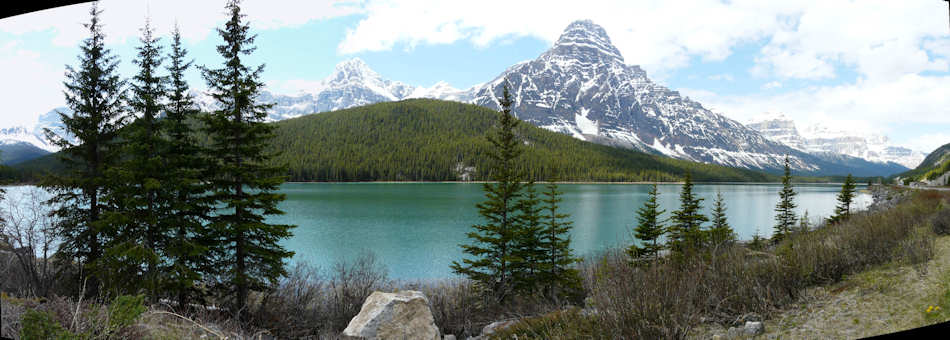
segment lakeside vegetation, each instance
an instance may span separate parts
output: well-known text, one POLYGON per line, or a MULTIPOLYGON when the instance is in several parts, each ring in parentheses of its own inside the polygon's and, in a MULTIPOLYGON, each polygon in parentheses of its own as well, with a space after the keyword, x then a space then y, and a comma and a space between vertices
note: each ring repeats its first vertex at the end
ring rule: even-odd
POLYGON ((78 70, 70 69, 67 99, 77 115, 63 118, 67 129, 81 139, 77 144, 52 136, 64 149, 64 172, 45 179, 41 186, 55 195, 45 202, 36 191, 8 203, 3 212, 0 272, 3 277, 0 299, 4 305, 2 332, 24 339, 217 338, 273 336, 281 338, 337 337, 372 291, 420 290, 428 296, 436 323, 445 334, 476 335, 490 321, 533 314, 492 338, 686 338, 701 321, 727 324, 750 312, 766 316, 796 301, 805 288, 841 281, 842 277, 885 263, 896 262, 919 266, 933 257, 933 237, 950 233, 950 194, 916 191, 894 208, 871 212, 851 211, 854 183, 849 175, 843 184, 835 216, 814 226, 794 215, 794 191, 787 159, 782 181, 783 190, 776 208, 776 227, 771 239, 739 242, 725 217, 726 203, 718 195, 712 217, 701 214, 704 199, 692 193, 693 178, 709 181, 769 178, 761 173, 682 161, 587 143, 520 123, 512 114, 506 87, 500 113, 469 105, 423 100, 383 104, 264 125, 267 104, 254 101, 262 68, 243 65, 239 57, 253 52, 253 41, 236 1, 231 1, 219 51, 227 61, 221 68, 201 68, 222 110, 201 117, 188 97, 181 73, 189 65, 175 33, 168 78, 158 75, 161 52, 146 23, 129 99, 124 97, 121 80, 115 75, 116 60, 104 49, 94 4, 78 70), (265 223, 266 216, 283 213, 276 207, 284 197, 276 192, 288 171, 293 176, 355 180, 367 178, 447 178, 472 165, 474 178, 492 179, 483 185, 487 200, 476 206, 486 223, 473 225, 469 244, 461 245, 467 255, 451 268, 466 279, 425 282, 391 281, 371 254, 319 271, 302 264, 288 269, 285 261, 293 254, 278 243, 291 236, 292 226, 265 223), (539 196, 532 181, 563 177, 593 180, 683 180, 679 205, 670 221, 661 221, 655 185, 649 201, 639 210, 635 233, 646 242, 580 259, 570 253, 569 216, 559 212, 558 186, 550 184, 539 196), (471 130, 458 139, 428 119, 453 121, 471 130), (433 132, 401 134, 402 129, 427 129, 433 132), (317 143, 301 137, 315 132, 317 143), (342 135, 320 134, 321 128, 342 135))

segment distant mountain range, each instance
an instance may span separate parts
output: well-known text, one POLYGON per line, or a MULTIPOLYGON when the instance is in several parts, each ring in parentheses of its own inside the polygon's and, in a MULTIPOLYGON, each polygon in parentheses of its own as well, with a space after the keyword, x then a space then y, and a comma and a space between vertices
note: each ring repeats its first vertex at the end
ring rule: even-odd
MULTIPOLYGON (((543 128, 569 135, 581 140, 664 155, 686 160, 773 172, 779 171, 787 154, 797 173, 816 175, 840 175, 851 173, 860 176, 884 176, 905 171, 908 167, 886 158, 833 150, 815 150, 794 145, 706 109, 701 104, 653 82, 639 66, 626 64, 620 52, 611 42, 603 28, 590 21, 577 21, 570 24, 551 48, 536 59, 514 65, 488 82, 461 91, 441 82, 430 88, 412 86, 383 78, 358 58, 339 63, 332 74, 310 90, 291 95, 264 92, 260 100, 276 103, 267 119, 278 121, 313 113, 331 111, 375 103, 415 98, 428 98, 457 101, 497 109, 497 98, 505 81, 511 86, 515 114, 521 119, 543 128)), ((212 110, 216 106, 208 95, 194 92, 202 110, 212 110)))
POLYGON ((811 125, 800 131, 796 126, 795 122, 781 114, 766 114, 746 125, 758 131, 768 138, 785 144, 799 150, 815 154, 838 154, 856 157, 879 163, 893 162, 910 169, 914 168, 921 164, 927 154, 891 144, 887 136, 873 134, 869 135, 862 135, 855 132, 837 131, 818 125, 811 125))

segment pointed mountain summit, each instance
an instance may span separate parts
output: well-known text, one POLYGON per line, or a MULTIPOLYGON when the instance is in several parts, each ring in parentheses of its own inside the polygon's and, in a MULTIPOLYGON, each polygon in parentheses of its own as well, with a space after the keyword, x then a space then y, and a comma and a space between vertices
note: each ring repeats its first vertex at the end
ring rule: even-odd
POLYGON ((513 66, 491 81, 473 90, 473 103, 497 109, 496 99, 505 80, 509 82, 515 102, 513 108, 518 117, 540 127, 597 143, 663 154, 677 158, 753 169, 780 170, 785 154, 789 154, 794 169, 805 172, 815 172, 824 168, 822 162, 804 153, 763 137, 759 132, 705 108, 700 104, 650 80, 639 66, 627 64, 602 27, 588 20, 571 22, 552 47, 536 59, 513 66))
POLYGON ((589 20, 579 20, 570 24, 561 35, 550 50, 546 54, 571 56, 570 57, 576 59, 582 59, 588 61, 600 61, 615 60, 623 64, 623 58, 620 52, 611 42, 605 30, 600 26, 589 20))
MULTIPOLYGON (((267 116, 267 120, 274 121, 298 117, 303 115, 343 109, 387 101, 394 101, 404 99, 414 92, 417 88, 400 82, 385 79, 359 58, 353 58, 337 64, 331 74, 318 83, 313 88, 303 89, 300 93, 293 95, 287 95, 277 94, 270 91, 263 91, 259 99, 265 102, 276 103, 267 116)), ((214 109, 214 101, 204 93, 192 92, 201 110, 209 111, 214 109)))

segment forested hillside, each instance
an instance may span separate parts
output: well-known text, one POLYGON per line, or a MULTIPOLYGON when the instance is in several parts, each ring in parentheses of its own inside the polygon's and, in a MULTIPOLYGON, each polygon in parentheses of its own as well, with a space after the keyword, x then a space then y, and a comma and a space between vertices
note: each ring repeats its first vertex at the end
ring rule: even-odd
MULTIPOLYGON (((484 136, 497 119, 497 112, 479 106, 439 100, 415 99, 396 102, 382 103, 338 111, 306 116, 278 122, 273 148, 280 154, 274 161, 287 165, 291 181, 359 181, 382 180, 412 181, 425 180, 438 181, 463 179, 462 174, 470 171, 472 180, 486 179, 487 160, 484 155, 489 146, 484 136)), ((772 176, 753 171, 685 161, 581 141, 569 136, 541 129, 528 124, 519 124, 518 132, 528 146, 522 158, 521 168, 536 180, 605 181, 628 181, 679 180, 688 170, 699 181, 761 181, 774 180, 772 176)))
MULTIPOLYGON (((387 102, 332 112, 316 114, 276 122, 276 136, 269 151, 279 153, 272 161, 277 165, 286 165, 288 178, 292 181, 445 181, 486 179, 487 159, 484 155, 489 146, 485 134, 497 120, 497 111, 470 104, 427 99, 411 99, 398 102, 387 102)), ((749 170, 685 161, 587 142, 527 124, 519 124, 518 131, 528 146, 522 158, 521 168, 536 180, 589 181, 678 181, 689 170, 697 181, 777 181, 777 176, 749 170)), ((16 165, 21 179, 29 181, 48 171, 55 172, 63 168, 53 154, 16 165)))
POLYGON ((950 144, 945 144, 932 152, 923 160, 919 166, 914 169, 898 175, 900 178, 914 180, 931 180, 950 170, 950 144))

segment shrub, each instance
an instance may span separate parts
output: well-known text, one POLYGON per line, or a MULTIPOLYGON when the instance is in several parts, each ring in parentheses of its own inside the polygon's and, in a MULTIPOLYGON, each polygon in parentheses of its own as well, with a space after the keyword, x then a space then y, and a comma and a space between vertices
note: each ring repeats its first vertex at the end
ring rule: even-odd
POLYGON ((950 208, 944 208, 934 215, 933 219, 931 220, 931 224, 933 232, 938 235, 946 235, 950 234, 950 208))
POLYGON ((24 340, 68 339, 76 338, 76 336, 66 330, 47 313, 36 310, 30 310, 25 313, 21 322, 20 338, 24 340))

